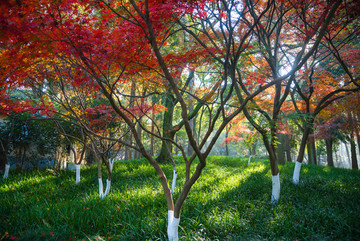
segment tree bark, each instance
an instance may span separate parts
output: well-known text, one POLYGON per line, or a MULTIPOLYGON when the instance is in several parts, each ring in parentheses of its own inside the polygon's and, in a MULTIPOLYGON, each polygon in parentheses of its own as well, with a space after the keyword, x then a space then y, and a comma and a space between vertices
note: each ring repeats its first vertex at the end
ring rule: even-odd
POLYGON ((328 166, 334 166, 333 157, 333 152, 332 148, 333 144, 333 139, 332 138, 324 140, 326 141, 326 145, 327 159, 328 166))
MULTIPOLYGON (((136 128, 140 139, 142 139, 142 130, 139 122, 137 125, 137 128, 136 128)), ((140 152, 136 151, 135 150, 134 157, 135 159, 139 159, 143 156, 142 155, 140 152)), ((137 144, 135 145, 138 147, 139 147, 137 144)), ((141 120, 138 121, 141 122, 141 120)))
MULTIPOLYGON (((165 106, 168 110, 164 113, 163 122, 163 136, 172 140, 174 140, 175 132, 172 131, 173 125, 172 126, 174 109, 176 102, 175 98, 172 94, 168 93, 167 92, 165 102, 165 106)), ((170 154, 171 156, 172 150, 172 143, 168 141, 163 141, 162 144, 159 155, 156 159, 158 162, 162 163, 166 163, 170 161, 171 159, 170 154)))
POLYGON ((284 139, 285 137, 285 147, 286 159, 288 162, 292 162, 291 153, 290 142, 290 138, 289 134, 285 134, 284 139))
MULTIPOLYGON (((189 108, 188 112, 190 113, 193 112, 194 108, 194 106, 192 102, 191 102, 193 98, 192 97, 190 94, 189 99, 190 103, 188 107, 189 108)), ((193 91, 194 82, 194 78, 191 78, 189 82, 189 93, 191 94, 193 91)), ((191 156, 193 153, 193 149, 190 143, 190 141, 188 141, 187 156, 191 156)), ((194 118, 193 118, 189 120, 189 124, 191 129, 194 133, 194 118)))
POLYGON ((285 154, 286 150, 285 135, 278 132, 277 137, 276 153, 277 159, 279 164, 284 165, 285 163, 285 154))
MULTIPOLYGON (((155 136, 151 135, 150 140, 150 155, 153 156, 154 156, 154 137, 155 136)), ((154 133, 155 129, 155 114, 153 110, 152 115, 151 128, 151 132, 154 133)))
POLYGON ((355 138, 353 133, 352 131, 350 137, 351 153, 351 157, 352 169, 358 169, 358 162, 356 153, 356 149, 355 138))
POLYGON ((316 154, 316 152, 315 139, 313 135, 313 131, 311 127, 311 129, 308 137, 307 150, 308 154, 308 158, 309 164, 312 164, 317 165, 316 154))
MULTIPOLYGON (((229 156, 229 151, 228 142, 226 142, 225 145, 225 156, 229 156)), ((229 138, 228 137, 228 131, 226 127, 225 129, 225 139, 229 138)))
POLYGON ((313 159, 313 164, 316 165, 317 165, 317 159, 316 150, 315 139, 316 138, 312 137, 313 140, 311 144, 311 147, 313 159))

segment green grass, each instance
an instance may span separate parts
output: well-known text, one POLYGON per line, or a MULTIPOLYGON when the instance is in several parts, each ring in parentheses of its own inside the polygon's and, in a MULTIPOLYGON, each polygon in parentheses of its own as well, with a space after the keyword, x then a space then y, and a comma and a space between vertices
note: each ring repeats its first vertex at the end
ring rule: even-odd
MULTIPOLYGON (((256 160, 248 167, 246 158, 242 159, 221 157, 210 157, 200 179, 193 187, 182 209, 179 232, 180 240, 360 240, 360 172, 349 170, 312 166, 302 166, 299 186, 295 186, 291 181, 294 164, 290 163, 280 167, 281 189, 280 201, 275 205, 270 204, 271 184, 271 174, 268 160, 256 160)), ((7 239, 16 238, 20 240, 166 240, 167 209, 165 200, 159 180, 153 168, 143 160, 118 162, 114 164, 112 190, 109 196, 103 199, 98 198, 97 170, 95 166, 86 167, 81 170, 81 184, 75 186, 75 173, 71 171, 64 171, 57 175, 48 170, 18 173, 10 172, 10 178, 0 182, 0 240, 7 234, 7 239)), ((170 181, 172 171, 171 164, 163 166, 170 181)), ((184 182, 184 176, 179 175, 178 186, 184 182)), ((178 173, 184 173, 184 166, 179 164, 178 173)))

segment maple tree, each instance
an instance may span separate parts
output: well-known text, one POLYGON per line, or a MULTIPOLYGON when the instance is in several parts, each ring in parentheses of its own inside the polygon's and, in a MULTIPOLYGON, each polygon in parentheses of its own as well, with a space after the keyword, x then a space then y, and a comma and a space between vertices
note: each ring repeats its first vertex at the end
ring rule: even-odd
MULTIPOLYGON (((83 130, 90 143, 80 138, 76 140, 91 148, 98 161, 98 170, 101 163, 105 163, 111 182, 111 166, 107 156, 112 146, 123 145, 135 150, 148 160, 158 175, 164 191, 168 212, 168 236, 170 240, 178 240, 178 230, 181 208, 193 185, 199 178, 206 165, 206 159, 221 134, 230 122, 243 111, 248 120, 260 133, 270 156, 270 162, 274 183, 272 201, 278 201, 280 188, 276 154, 276 126, 282 105, 290 92, 290 87, 297 72, 313 54, 318 47, 341 1, 331 3, 316 1, 304 5, 300 2, 286 1, 194 1, 180 0, 78 1, 74 0, 58 1, 41 0, 25 2, 5 2, 0 14, 0 24, 5 34, 0 35, 2 45, 0 61, 5 71, 1 71, 1 95, 5 94, 5 88, 22 86, 26 88, 38 86, 37 90, 47 90, 48 99, 43 98, 39 109, 55 121, 58 114, 83 130), (142 133, 146 133, 164 143, 172 143, 182 154, 185 165, 185 179, 176 196, 172 194, 166 174, 159 163, 145 147, 142 133), (176 102, 181 111, 181 120, 175 124, 169 120, 169 125, 161 129, 153 119, 160 110, 172 115, 171 105, 165 107, 146 104, 154 102, 149 99, 160 95, 176 102), (189 81, 181 81, 189 78, 193 70, 195 80, 200 74, 196 69, 201 69, 210 73, 210 80, 202 92, 196 83, 190 92, 186 88, 189 81), (191 121, 201 109, 209 116, 207 126, 203 125, 203 135, 201 139, 196 138, 191 121), (194 152, 188 159, 184 148, 170 136, 182 127, 194 152), (268 123, 266 127, 259 126, 252 114, 259 112, 268 123), (257 102, 264 100, 271 104, 269 110, 259 108, 257 102), (104 105, 92 105, 99 95, 105 101, 104 105), (179 41, 171 36, 184 34, 185 41, 179 41), (259 66, 247 64, 254 60, 263 64, 259 66), (305 14, 308 19, 302 19, 301 10, 305 14), (146 122, 151 122, 151 128, 147 127, 146 122), (134 143, 128 140, 130 133, 134 143), (114 124, 114 129, 108 127, 114 124)), ((176 166, 174 161, 174 175, 176 166)))
MULTIPOLYGON (((339 12, 329 31, 325 36, 321 46, 308 63, 305 64, 302 73, 294 82, 295 88, 291 94, 296 111, 302 115, 303 128, 303 133, 293 178, 293 183, 298 183, 299 179, 300 166, 303 160, 306 145, 308 145, 309 160, 316 164, 316 155, 314 133, 314 125, 317 115, 333 102, 342 99, 348 99, 354 97, 354 92, 359 91, 359 81, 356 77, 355 70, 359 67, 354 61, 358 56, 347 57, 347 51, 351 52, 358 48, 354 43, 355 40, 353 34, 360 30, 356 26, 358 20, 349 18, 348 23, 343 23, 344 14, 347 14, 343 7, 339 12), (352 26, 350 31, 346 28, 352 26), (296 94, 299 98, 294 97, 296 94)), ((334 130, 337 126, 338 120, 330 117, 327 120, 323 115, 321 119, 322 125, 327 122, 329 133, 329 138, 326 138, 327 150, 330 165, 333 165, 332 158, 332 142, 333 138, 330 129, 334 130)), ((349 9, 350 16, 352 10, 349 9)))
MULTIPOLYGON (((244 72, 239 68, 234 70, 233 78, 239 78, 240 85, 237 94, 240 104, 244 97, 248 95, 257 89, 261 89, 271 84, 275 86, 261 92, 265 94, 253 100, 244 110, 244 114, 252 125, 260 132, 265 146, 269 154, 270 163, 273 179, 272 202, 276 202, 279 198, 280 192, 280 185, 278 163, 278 158, 276 153, 277 145, 277 138, 278 126, 280 121, 282 107, 289 95, 294 79, 301 68, 317 49, 326 32, 329 25, 342 1, 338 1, 328 4, 322 1, 316 2, 298 2, 292 3, 284 1, 274 1, 263 3, 254 3, 249 6, 249 11, 254 19, 260 19, 255 25, 253 29, 253 37, 252 46, 257 45, 260 50, 258 55, 250 56, 248 60, 251 64, 248 70, 248 73, 244 72), (265 14, 258 11, 265 8, 269 9, 265 14), (314 15, 312 11, 308 11, 309 7, 319 14, 314 15), (266 125, 261 124, 261 121, 266 121, 266 125), (259 70, 255 73, 251 69, 259 70), (263 106, 259 102, 265 103, 263 106)), ((246 24, 253 24, 250 21, 246 24)))
POLYGON ((244 153, 244 152, 249 156, 248 163, 249 165, 251 161, 251 159, 256 153, 256 149, 257 145, 260 140, 260 136, 258 132, 247 122, 245 121, 245 117, 241 115, 239 115, 230 123, 229 134, 224 140, 222 144, 226 144, 233 143, 241 150, 237 151, 240 153, 244 153))

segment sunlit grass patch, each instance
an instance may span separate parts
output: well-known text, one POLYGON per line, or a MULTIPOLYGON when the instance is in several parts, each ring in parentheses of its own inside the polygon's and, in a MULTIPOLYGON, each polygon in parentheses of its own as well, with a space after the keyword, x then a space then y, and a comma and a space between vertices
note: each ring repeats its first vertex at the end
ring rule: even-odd
MULTIPOLYGON (((271 173, 268 160, 254 159, 248 167, 247 158, 210 157, 199 181, 195 183, 182 209, 179 232, 182 240, 352 240, 360 236, 360 172, 349 170, 303 165, 299 185, 294 185, 291 181, 294 164, 290 163, 280 167, 281 191, 280 202, 276 205, 270 204, 271 186, 271 173)), ((0 182, 0 239, 6 232, 8 239, 14 237, 19 240, 166 240, 167 208, 159 178, 152 167, 144 160, 115 162, 113 177, 112 190, 109 196, 103 199, 98 197, 97 171, 95 166, 83 167, 81 171, 81 184, 75 185, 75 171, 63 171, 57 175, 49 171, 37 171, 21 173, 12 173, 8 179, 0 182)), ((178 184, 174 197, 179 196, 178 192, 185 179, 184 172, 185 168, 181 160, 177 158, 178 168, 178 184)), ((170 183, 172 177, 172 165, 162 165, 170 183)), ((104 180, 107 175, 104 168, 104 180)))

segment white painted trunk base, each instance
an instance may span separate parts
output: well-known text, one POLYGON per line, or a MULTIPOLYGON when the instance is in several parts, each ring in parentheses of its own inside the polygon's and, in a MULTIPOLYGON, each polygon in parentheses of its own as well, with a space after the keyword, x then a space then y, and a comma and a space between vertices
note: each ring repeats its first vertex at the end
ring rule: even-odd
POLYGON ((110 169, 112 173, 113 167, 113 166, 115 159, 111 159, 111 158, 107 161, 109 161, 110 169))
POLYGON ((10 166, 9 164, 5 164, 5 171, 3 177, 3 179, 7 179, 8 177, 10 166))
POLYGON ((298 184, 299 182, 299 178, 300 174, 301 166, 302 163, 301 163, 297 161, 296 160, 293 176, 293 182, 294 184, 298 184))
POLYGON ((174 193, 176 185, 177 174, 176 170, 174 170, 173 175, 172 185, 171 189, 171 193, 174 193))
POLYGON ((104 195, 103 194, 104 197, 108 195, 110 191, 111 187, 111 180, 110 182, 107 178, 106 180, 107 184, 106 187, 104 195))
POLYGON ((100 198, 104 198, 105 197, 109 194, 111 187, 111 180, 110 182, 107 178, 106 182, 107 181, 105 192, 103 190, 103 185, 102 178, 98 178, 99 186, 99 194, 100 198))
POLYGON ((248 165, 250 165, 251 161, 252 155, 250 155, 248 161, 248 165))
POLYGON ((76 184, 79 184, 80 182, 80 171, 81 165, 80 164, 76 164, 75 168, 76 166, 76 184))
POLYGON ((103 183, 101 178, 98 178, 99 186, 99 195, 101 199, 103 196, 103 183))
POLYGON ((179 240, 178 235, 178 228, 180 220, 180 218, 175 218, 174 215, 174 211, 172 210, 168 210, 168 223, 167 232, 169 241, 177 241, 179 240))
POLYGON ((272 190, 271 203, 275 203, 279 200, 280 194, 280 185, 279 172, 276 176, 272 176, 272 190))

